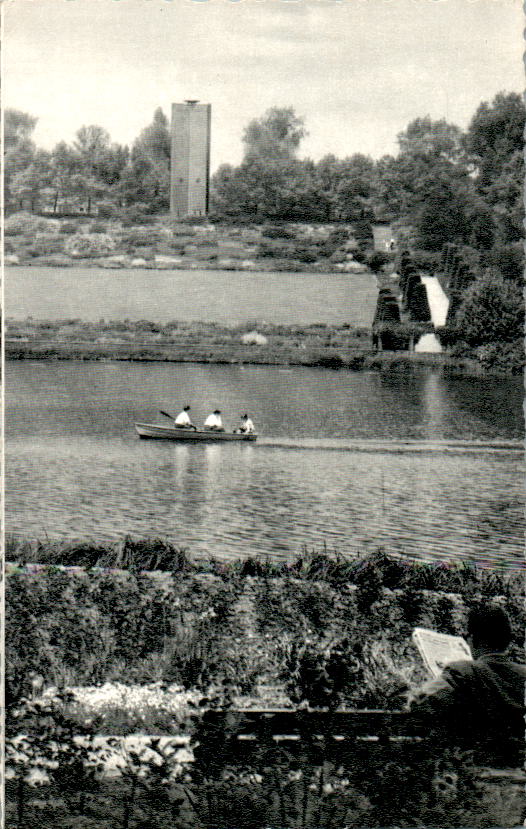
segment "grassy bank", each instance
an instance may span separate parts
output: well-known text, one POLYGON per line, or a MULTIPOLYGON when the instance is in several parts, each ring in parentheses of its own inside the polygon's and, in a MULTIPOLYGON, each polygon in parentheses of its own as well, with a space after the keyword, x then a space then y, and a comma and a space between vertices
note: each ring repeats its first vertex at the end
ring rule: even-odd
POLYGON ((361 368, 370 348, 370 333, 367 329, 353 328, 347 325, 331 326, 321 324, 304 326, 284 326, 252 322, 239 326, 226 326, 203 322, 187 323, 174 321, 165 325, 146 321, 133 322, 115 321, 92 323, 79 320, 39 321, 30 319, 23 321, 7 320, 5 352, 8 359, 83 359, 156 360, 178 362, 230 363, 320 366, 361 368))
POLYGON ((171 322, 164 325, 148 321, 113 321, 92 323, 76 319, 50 321, 29 319, 22 321, 6 319, 5 355, 8 360, 39 359, 70 360, 121 360, 300 366, 315 366, 338 369, 392 371, 406 372, 421 369, 440 369, 452 374, 481 376, 487 373, 478 361, 452 357, 446 354, 433 354, 401 352, 377 352, 371 348, 371 333, 368 329, 320 324, 310 325, 275 325, 253 321, 243 325, 229 326, 203 322, 171 322))

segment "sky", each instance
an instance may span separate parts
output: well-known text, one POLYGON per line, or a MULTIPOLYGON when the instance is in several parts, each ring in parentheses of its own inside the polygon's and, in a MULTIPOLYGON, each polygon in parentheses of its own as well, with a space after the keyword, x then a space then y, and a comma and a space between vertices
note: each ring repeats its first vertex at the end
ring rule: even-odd
POLYGON ((169 116, 171 103, 194 98, 212 105, 212 171, 221 163, 238 164, 242 157, 242 130, 271 106, 291 106, 304 121, 308 132, 298 155, 316 160, 330 153, 342 158, 358 152, 377 158, 397 151, 396 136, 415 118, 427 115, 466 127, 481 101, 491 101, 499 91, 522 92, 524 79, 521 0, 3 0, 3 51, 4 105, 25 111, 39 118, 33 137, 39 147, 50 149, 61 140, 71 142, 81 125, 98 124, 108 131, 113 141, 130 145, 160 106, 169 116))

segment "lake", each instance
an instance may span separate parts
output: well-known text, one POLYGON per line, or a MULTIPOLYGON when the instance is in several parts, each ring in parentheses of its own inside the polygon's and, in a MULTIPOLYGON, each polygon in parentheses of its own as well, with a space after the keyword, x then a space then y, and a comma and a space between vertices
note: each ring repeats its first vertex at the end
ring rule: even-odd
POLYGON ((333 274, 204 270, 159 271, 142 269, 114 270, 95 268, 10 267, 6 269, 5 288, 5 316, 20 320, 32 315, 36 319, 54 320, 70 318, 96 322, 102 317, 108 320, 151 320, 160 323, 197 320, 233 325, 251 321, 264 321, 277 324, 346 323, 361 327, 371 327, 376 305, 377 289, 375 278, 370 274, 333 274))
POLYGON ((6 364, 6 532, 24 538, 119 540, 126 534, 143 537, 164 536, 199 557, 211 555, 225 560, 259 554, 285 560, 307 550, 329 549, 350 557, 378 547, 410 557, 444 560, 472 559, 484 564, 521 565, 523 558, 523 458, 519 442, 523 436, 521 380, 448 377, 433 372, 402 375, 301 368, 142 363, 23 362, 6 364), (177 411, 188 402, 198 425, 213 408, 221 407, 226 428, 236 426, 240 415, 248 410, 261 434, 256 444, 193 445, 140 441, 133 430, 133 420, 166 422, 157 410, 177 411))

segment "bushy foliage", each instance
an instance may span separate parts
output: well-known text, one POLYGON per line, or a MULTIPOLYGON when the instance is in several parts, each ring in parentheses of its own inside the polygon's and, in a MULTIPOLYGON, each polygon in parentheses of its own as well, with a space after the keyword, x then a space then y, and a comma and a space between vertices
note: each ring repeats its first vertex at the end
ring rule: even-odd
MULTIPOLYGON (((468 607, 500 598, 513 621, 514 653, 521 653, 525 617, 521 574, 513 578, 472 565, 416 564, 380 552, 352 561, 322 553, 304 554, 290 565, 248 561, 227 565, 211 562, 193 566, 184 555, 176 564, 176 578, 118 571, 9 570, 6 595, 7 693, 7 811, 12 824, 36 825, 48 816, 57 829, 142 826, 158 829, 192 829, 206 825, 228 825, 234 811, 239 829, 271 825, 303 829, 331 826, 516 826, 522 806, 520 780, 500 790, 479 779, 468 754, 425 740, 334 740, 341 703, 354 708, 401 708, 405 693, 424 675, 408 637, 415 623, 463 635, 468 607), (298 713, 290 712, 301 741, 276 744, 263 718, 257 740, 237 741, 240 713, 232 710, 233 694, 253 691, 242 679, 274 681, 280 674, 298 713), (153 727, 190 736, 184 760, 176 746, 151 737, 139 748, 113 740, 105 747, 92 737, 107 711, 111 728, 153 727), (51 681, 70 685, 73 678, 100 684, 92 691, 100 706, 79 705, 87 692, 37 694, 51 681), (121 777, 106 778, 101 771, 109 750, 120 752, 121 777), (174 676, 202 689, 183 691, 170 685, 174 676), (100 687, 105 672, 120 676, 120 684, 100 687), (121 719, 114 706, 116 693, 129 715, 121 719), (27 786, 35 770, 41 774, 38 792, 27 786), (137 693, 129 681, 149 684, 137 693)), ((159 540, 128 542, 120 548, 119 565, 136 571, 143 564, 167 566, 170 552, 159 540)), ((98 563, 104 547, 81 545, 62 551, 62 560, 98 563)))
POLYGON ((100 202, 97 206, 97 215, 99 218, 108 220, 117 217, 119 214, 119 210, 115 205, 110 202, 100 202))
POLYGON ((78 230, 77 223, 70 221, 64 221, 66 222, 61 222, 60 227, 60 233, 65 235, 69 235, 76 234, 78 230))
POLYGON ((30 674, 45 675, 52 684, 61 685, 69 678, 75 678, 75 684, 99 682, 119 675, 125 665, 127 676, 185 682, 195 687, 208 683, 212 675, 226 671, 235 675, 237 663, 243 654, 236 655, 234 644, 236 625, 234 611, 236 583, 213 578, 205 590, 199 582, 167 578, 160 592, 151 578, 132 574, 115 576, 101 572, 75 576, 68 572, 49 569, 45 574, 23 577, 14 575, 10 585, 6 622, 9 642, 6 683, 10 700, 15 700, 29 691, 30 674))
POLYGON ((266 225, 263 229, 263 236, 268 238, 275 239, 294 239, 295 235, 293 231, 284 226, 278 225, 266 225))
POLYGON ((79 258, 90 258, 104 256, 113 252, 115 245, 113 238, 107 234, 99 233, 91 234, 75 234, 69 237, 64 244, 64 250, 71 256, 79 258))
POLYGON ((445 829, 461 826, 518 826, 523 814, 523 775, 515 773, 500 781, 488 780, 473 766, 471 753, 407 735, 404 740, 356 741, 353 723, 350 731, 330 715, 312 720, 308 713, 296 713, 294 727, 301 741, 274 743, 271 729, 258 727, 258 739, 239 744, 236 738, 240 729, 239 714, 229 709, 230 699, 223 688, 208 695, 180 724, 191 741, 183 752, 174 741, 146 737, 138 744, 112 739, 102 744, 95 742, 90 726, 83 728, 66 717, 61 696, 42 701, 23 701, 8 722, 6 806, 9 823, 28 827, 48 818, 56 829, 97 829, 102 825, 117 829, 130 829, 137 826, 159 829, 196 829, 203 826, 229 826, 234 813, 238 829, 254 829, 263 825, 303 829, 331 826, 439 826, 445 829), (103 771, 110 754, 118 754, 120 773, 110 777, 103 771), (31 772, 40 773, 38 790, 28 786, 31 772), (334 733, 346 732, 346 739, 334 741, 334 733))
POLYGON ((58 222, 55 220, 51 220, 36 216, 30 213, 24 212, 19 212, 12 214, 5 219, 4 226, 4 232, 6 236, 21 235, 30 235, 39 232, 45 232, 49 233, 58 230, 58 222))
POLYGON ((125 230, 121 235, 122 242, 127 245, 133 247, 150 246, 162 240, 163 239, 163 235, 158 228, 148 227, 142 227, 125 230))
POLYGON ((390 259, 389 255, 381 251, 376 251, 367 258, 367 264, 369 268, 372 272, 376 274, 381 272, 386 264, 390 259))
POLYGON ((502 373, 521 374, 525 365, 524 339, 520 338, 513 342, 497 343, 490 343, 476 347, 476 357, 481 365, 486 370, 497 371, 502 373))
POLYGON ((135 225, 147 225, 155 223, 155 217, 149 210, 148 204, 140 202, 121 210, 121 221, 123 227, 132 227, 135 225))
POLYGON ((107 224, 100 221, 96 221, 91 224, 90 229, 90 233, 95 234, 106 234, 108 229, 107 224))
POLYGON ((64 243, 60 236, 53 234, 38 232, 34 236, 32 241, 26 250, 29 255, 34 256, 44 256, 63 252, 64 248, 64 243))
POLYGON ((468 288, 464 299, 456 315, 455 324, 461 335, 461 338, 471 346, 480 346, 491 343, 510 343, 522 336, 524 328, 524 304, 521 288, 514 283, 488 271, 468 288))
POLYGON ((433 275, 437 273, 439 269, 441 258, 440 253, 422 250, 415 250, 412 254, 411 258, 415 268, 433 275))
POLYGON ((497 244, 488 252, 486 260, 489 267, 505 278, 519 283, 523 281, 525 260, 524 253, 524 246, 522 242, 505 244, 497 244))

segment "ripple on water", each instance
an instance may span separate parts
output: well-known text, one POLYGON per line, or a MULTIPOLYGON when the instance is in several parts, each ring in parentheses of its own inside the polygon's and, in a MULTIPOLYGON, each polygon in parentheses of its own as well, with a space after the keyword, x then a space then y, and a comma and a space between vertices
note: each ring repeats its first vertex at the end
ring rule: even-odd
POLYGON ((257 554, 282 559, 310 550, 330 549, 351 556, 383 546, 388 550, 413 557, 513 562, 523 561, 523 470, 518 441, 523 432, 521 383, 480 378, 448 378, 432 372, 412 375, 258 367, 117 363, 21 363, 6 365, 6 530, 23 536, 111 541, 126 535, 166 537, 198 556, 213 555, 225 559, 257 554), (220 402, 227 424, 249 409, 262 435, 256 445, 194 446, 138 441, 133 428, 133 420, 159 420, 159 408, 170 411, 190 400, 196 423, 220 402))
POLYGON ((158 447, 124 445, 110 453, 96 454, 94 441, 86 441, 75 452, 63 451, 57 442, 38 446, 8 445, 7 458, 6 530, 22 535, 117 540, 127 533, 138 536, 163 535, 200 556, 212 555, 226 559, 258 554, 280 559, 298 554, 304 549, 331 549, 350 556, 380 547, 416 558, 427 557, 444 560, 456 558, 515 563, 522 559, 523 519, 522 462, 515 452, 467 453, 461 458, 442 453, 336 451, 316 448, 305 453, 276 446, 270 451, 253 451, 248 465, 240 446, 220 447, 218 455, 194 450, 158 453, 158 447))

